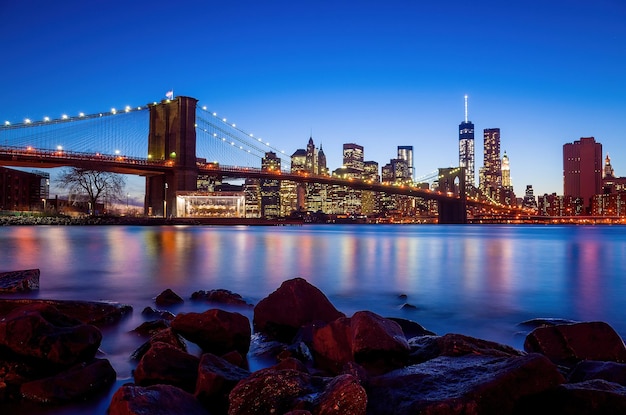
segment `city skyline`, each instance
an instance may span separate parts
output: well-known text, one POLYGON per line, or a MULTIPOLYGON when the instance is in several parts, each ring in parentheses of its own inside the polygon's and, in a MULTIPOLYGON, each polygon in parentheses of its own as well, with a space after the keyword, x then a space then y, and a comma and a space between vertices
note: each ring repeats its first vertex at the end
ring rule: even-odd
MULTIPOLYGON (((97 6, 69 1, 64 7, 28 1, 0 5, 0 35, 11 63, 0 68, 6 100, 0 101, 0 118, 13 122, 72 114, 97 112, 112 107, 135 106, 163 98, 167 91, 198 98, 202 104, 289 153, 305 146, 310 135, 323 147, 331 170, 340 167, 343 143, 362 144, 365 158, 383 164, 397 156, 397 146, 413 146, 416 178, 440 168, 459 165, 458 126, 464 119, 464 95, 469 95, 469 120, 474 124, 477 138, 484 129, 501 128, 501 151, 509 157, 512 184, 518 197, 529 183, 536 194, 563 193, 562 144, 593 136, 610 156, 617 176, 626 175, 626 158, 621 120, 626 112, 626 85, 621 74, 626 73, 626 5, 610 0, 588 4, 582 1, 530 2, 513 6, 486 1, 469 3, 452 1, 426 5, 395 1, 383 6, 375 2, 296 4, 278 1, 260 6, 250 2, 210 5, 200 2, 109 2, 97 6)), ((475 168, 482 167, 482 140, 475 139, 475 168)))

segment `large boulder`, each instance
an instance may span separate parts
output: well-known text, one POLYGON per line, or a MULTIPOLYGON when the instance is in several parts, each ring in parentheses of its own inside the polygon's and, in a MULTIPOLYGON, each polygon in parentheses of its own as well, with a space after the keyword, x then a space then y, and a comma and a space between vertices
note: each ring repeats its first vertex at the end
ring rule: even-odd
POLYGON ((198 301, 202 301, 210 303, 215 303, 228 305, 247 306, 253 306, 247 303, 243 297, 239 294, 235 293, 225 289, 206 290, 201 290, 194 292, 191 296, 191 300, 198 301))
POLYGON ((20 270, 0 273, 0 293, 4 293, 27 292, 39 289, 39 285, 40 269, 29 269, 27 270, 20 270))
POLYGON ((151 336, 149 340, 144 343, 131 354, 131 358, 135 360, 141 359, 144 354, 151 348, 153 344, 160 342, 168 344, 184 352, 187 352, 187 346, 181 336, 173 332, 172 328, 168 328, 160 331, 151 336))
POLYGON ((107 413, 109 415, 121 415, 174 414, 197 415, 206 415, 209 413, 194 396, 172 385, 164 385, 160 384, 146 387, 131 385, 125 385, 119 388, 112 397, 107 413))
POLYGON ((296 409, 304 409, 303 398, 314 391, 310 384, 311 376, 298 370, 277 370, 270 368, 256 371, 249 377, 239 382, 229 394, 229 415, 266 414, 280 414, 296 409))
POLYGON ((89 324, 97 326, 103 326, 117 322, 132 312, 132 307, 128 305, 111 302, 81 301, 67 300, 34 299, 0 299, 0 316, 6 315, 15 309, 26 306, 53 306, 61 313, 84 324, 89 324))
POLYGON ((14 309, 0 320, 0 345, 4 346, 17 355, 36 359, 58 367, 68 367, 76 363, 93 359, 97 351, 102 339, 101 331, 94 326, 81 323, 59 312, 55 307, 45 304, 32 304, 27 306, 14 309))
POLYGON ((297 278, 284 281, 278 289, 262 300, 254 308, 253 326, 255 330, 272 336, 281 341, 290 342, 299 329, 305 325, 316 322, 322 322, 327 323, 345 315, 337 310, 322 292, 302 278, 297 278))
POLYGON ((251 338, 251 330, 248 318, 239 313, 226 311, 218 309, 211 309, 201 313, 181 313, 172 320, 171 325, 172 329, 188 340, 198 345, 203 351, 221 355, 229 352, 235 350, 245 355, 249 350, 251 338))
POLYGON ((626 386, 626 364, 607 361, 601 361, 585 360, 577 364, 569 375, 568 381, 573 383, 586 381, 596 379, 600 379, 626 386))
POLYGON ((234 365, 227 361, 210 353, 206 353, 202 355, 198 369, 198 377, 195 390, 195 397, 207 407, 216 408, 221 413, 226 413, 229 403, 228 398, 229 394, 238 382, 250 376, 250 372, 234 365))
POLYGON ((92 361, 75 365, 69 369, 53 376, 24 383, 21 387, 20 391, 23 398, 42 403, 52 403, 57 404, 74 401, 86 398, 110 387, 116 381, 116 373, 107 359, 96 359, 92 361))
POLYGON ((604 322, 583 322, 585 323, 568 324, 535 328, 526 338, 524 344, 524 351, 541 353, 557 364, 571 366, 582 360, 592 360, 626 362, 626 346, 621 338, 610 325, 604 322))
POLYGON ((494 342, 460 334, 453 333, 449 333, 442 336, 430 336, 428 335, 415 337, 409 340, 409 344, 411 348, 410 362, 414 364, 423 362, 439 356, 485 355, 506 357, 521 356, 523 352, 509 346, 494 342))
POLYGON ((169 306, 178 305, 184 303, 183 297, 181 297, 172 290, 168 288, 159 294, 155 299, 155 304, 160 307, 163 306, 169 306))
POLYGON ((541 392, 561 384, 564 380, 557 367, 544 356, 537 354, 529 354, 524 356, 514 357, 502 357, 471 355, 456 357, 441 356, 423 363, 410 366, 370 379, 367 386, 368 396, 368 414, 377 415, 388 414, 392 415, 417 414, 427 415, 442 414, 473 415, 484 414, 511 414, 518 400, 523 397, 541 392))
POLYGON ((334 374, 338 374, 348 362, 354 361, 352 349, 352 342, 353 336, 350 318, 342 317, 318 328, 314 329, 311 345, 311 351, 315 359, 315 363, 317 367, 328 371, 334 374))
POLYGON ((175 347, 165 343, 158 342, 153 344, 149 350, 145 353, 139 362, 134 372, 135 383, 141 386, 148 386, 158 384, 167 384, 176 386, 193 394, 195 388, 198 374, 199 359, 175 347))

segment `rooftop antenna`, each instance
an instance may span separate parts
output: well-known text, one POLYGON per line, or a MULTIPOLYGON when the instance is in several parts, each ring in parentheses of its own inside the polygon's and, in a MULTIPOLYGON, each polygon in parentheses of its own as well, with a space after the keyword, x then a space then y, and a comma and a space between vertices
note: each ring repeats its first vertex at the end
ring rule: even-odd
POLYGON ((468 120, 468 95, 466 95, 464 96, 465 102, 465 121, 467 124, 468 120))

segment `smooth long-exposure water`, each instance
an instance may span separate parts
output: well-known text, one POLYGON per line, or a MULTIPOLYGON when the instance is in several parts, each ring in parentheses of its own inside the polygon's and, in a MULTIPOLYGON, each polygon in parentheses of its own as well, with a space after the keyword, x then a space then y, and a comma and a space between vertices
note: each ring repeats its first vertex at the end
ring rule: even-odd
MULTIPOLYGON (((203 311, 208 306, 188 301, 193 291, 223 288, 236 292, 254 304, 276 289, 286 279, 302 277, 322 290, 338 309, 349 315, 364 308, 385 316, 402 317, 416 321, 437 334, 455 332, 508 344, 521 349, 525 333, 518 323, 536 317, 560 318, 583 321, 600 320, 608 322, 624 337, 626 333, 626 316, 623 310, 626 291, 626 227, 614 226, 386 225, 306 225, 291 227, 65 227, 49 226, 0 228, 0 271, 36 268, 41 270, 40 289, 28 295, 2 295, 3 298, 40 298, 114 301, 133 305, 133 315, 114 327, 104 329, 103 352, 117 371, 119 385, 132 380, 130 353, 144 341, 128 332, 145 320, 140 311, 147 306, 154 306, 154 297, 168 287, 186 299, 186 304, 171 311, 203 311), (402 308, 405 303, 415 306, 402 308)), ((74 406, 54 413, 76 413, 94 411, 93 407, 74 406)), ((96 412, 105 412, 111 394, 102 398, 96 412)), ((252 309, 236 309, 251 319, 252 309)))

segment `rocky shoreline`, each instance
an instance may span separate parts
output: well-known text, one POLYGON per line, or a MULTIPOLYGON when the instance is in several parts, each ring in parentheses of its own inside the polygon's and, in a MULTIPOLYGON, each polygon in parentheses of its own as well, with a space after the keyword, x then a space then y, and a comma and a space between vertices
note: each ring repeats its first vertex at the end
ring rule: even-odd
MULTIPOLYGON (((107 414, 322 414, 598 414, 626 413, 626 348, 621 337, 604 322, 566 322, 538 319, 524 324, 534 327, 524 342, 524 350, 456 333, 436 335, 414 321, 381 316, 366 310, 348 316, 336 309, 322 292, 301 278, 284 281, 278 289, 254 305, 248 304, 240 295, 224 290, 196 291, 189 300, 206 303, 206 312, 173 314, 167 309, 185 300, 169 289, 155 297, 155 303, 141 312, 145 322, 133 331, 146 341, 128 357, 136 362, 132 381, 118 388, 109 403, 107 414), (261 357, 274 363, 251 373, 247 359, 261 357), (253 309, 253 321, 236 311, 232 308, 253 309), (201 353, 189 353, 191 344, 201 353)), ((112 388, 117 374, 107 359, 98 357, 102 336, 101 327, 117 323, 133 310, 129 305, 78 301, 16 300, 0 300, 0 404, 30 402, 53 407, 93 398, 112 388)))

